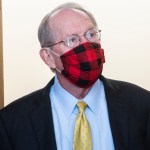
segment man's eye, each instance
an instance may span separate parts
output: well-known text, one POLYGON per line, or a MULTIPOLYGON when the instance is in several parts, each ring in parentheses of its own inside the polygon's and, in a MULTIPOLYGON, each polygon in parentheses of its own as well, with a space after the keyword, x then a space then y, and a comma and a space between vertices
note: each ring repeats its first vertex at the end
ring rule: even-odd
POLYGON ((69 42, 73 43, 77 42, 78 39, 75 37, 71 37, 69 40, 69 42))
POLYGON ((91 38, 92 37, 95 36, 95 33, 90 33, 91 38))
POLYGON ((70 42, 75 42, 76 40, 76 38, 72 38, 71 37, 70 42))
POLYGON ((87 38, 91 38, 95 36, 97 34, 95 33, 88 33, 87 36, 87 38))

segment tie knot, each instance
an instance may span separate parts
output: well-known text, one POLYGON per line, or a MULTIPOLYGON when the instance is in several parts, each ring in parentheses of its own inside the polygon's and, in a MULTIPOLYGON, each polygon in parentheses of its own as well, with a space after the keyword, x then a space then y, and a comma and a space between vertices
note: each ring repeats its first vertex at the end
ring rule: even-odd
POLYGON ((79 111, 80 112, 84 112, 87 106, 87 104, 83 101, 79 101, 77 104, 79 111))

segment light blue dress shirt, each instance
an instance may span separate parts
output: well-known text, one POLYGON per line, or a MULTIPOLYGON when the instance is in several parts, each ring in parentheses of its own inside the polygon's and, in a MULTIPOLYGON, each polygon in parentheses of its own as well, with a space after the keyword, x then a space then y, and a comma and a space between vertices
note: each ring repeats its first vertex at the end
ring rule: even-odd
MULTIPOLYGON (((61 86, 58 81, 57 77, 55 77, 55 81, 50 91, 50 97, 51 101, 53 118, 54 123, 55 139, 56 137, 57 150, 73 150, 74 126, 75 122, 75 121, 78 114, 78 110, 76 105, 78 101, 79 100, 69 93, 64 89, 61 86)), ((107 107, 105 94, 103 84, 100 80, 97 80, 89 92, 84 99, 82 100, 86 102, 88 106, 85 111, 86 116, 91 128, 92 132, 92 134, 93 150, 114 150, 114 145, 108 116, 108 112, 107 107)))

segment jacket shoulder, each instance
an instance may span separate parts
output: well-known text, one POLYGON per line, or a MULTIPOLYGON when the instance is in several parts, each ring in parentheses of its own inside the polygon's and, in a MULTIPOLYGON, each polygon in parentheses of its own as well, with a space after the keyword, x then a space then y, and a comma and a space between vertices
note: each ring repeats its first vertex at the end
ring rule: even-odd
POLYGON ((7 113, 21 112, 25 112, 30 109, 31 109, 31 106, 35 107, 33 106, 37 103, 34 103, 39 99, 37 98, 41 97, 42 92, 42 88, 41 90, 38 90, 31 93, 20 98, 15 100, 0 110, 0 114, 7 113))
POLYGON ((31 110, 36 106, 40 104, 41 102, 42 104, 44 100, 49 97, 49 93, 50 87, 51 87, 53 83, 53 78, 44 88, 37 90, 16 100, 15 100, 0 110, 0 114, 7 113, 9 114, 14 113, 19 113, 17 112, 22 113, 20 112, 25 113, 26 113, 31 110))
POLYGON ((104 85, 104 87, 106 95, 113 95, 115 92, 116 98, 119 97, 123 97, 121 98, 130 102, 130 103, 136 106, 139 105, 137 106, 142 106, 147 107, 150 111, 150 91, 147 90, 139 86, 128 82, 122 81, 117 80, 109 79, 102 77, 101 79, 104 85))
POLYGON ((146 94, 146 92, 149 96, 150 95, 150 91, 147 90, 135 84, 124 81, 117 80, 105 78, 106 77, 103 77, 99 78, 103 81, 104 85, 105 85, 109 88, 111 88, 115 90, 123 90, 129 92, 140 92, 138 91, 143 92, 146 94))

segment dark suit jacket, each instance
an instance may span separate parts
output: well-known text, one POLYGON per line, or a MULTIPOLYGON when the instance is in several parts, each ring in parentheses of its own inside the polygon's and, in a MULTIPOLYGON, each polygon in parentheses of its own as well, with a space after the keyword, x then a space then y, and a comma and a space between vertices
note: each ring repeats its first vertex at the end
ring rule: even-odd
MULTIPOLYGON (((52 85, 53 85, 54 79, 53 78, 49 84, 46 87, 28 95, 17 100, 7 106, 0 111, 0 150, 57 150, 54 129, 50 100, 49 95, 49 91, 52 85)), ((143 89, 132 84, 127 83, 108 79, 101 77, 104 85, 107 102, 110 123, 114 144, 116 150, 150 150, 150 92, 143 89)))

